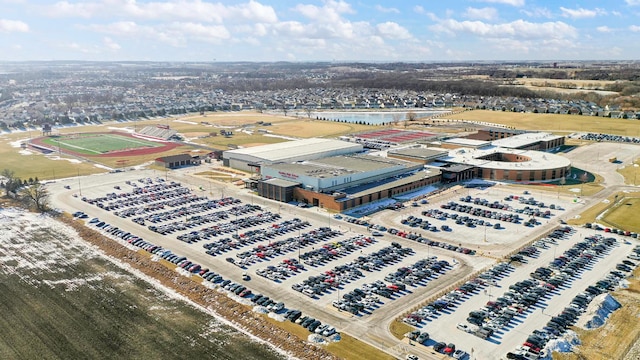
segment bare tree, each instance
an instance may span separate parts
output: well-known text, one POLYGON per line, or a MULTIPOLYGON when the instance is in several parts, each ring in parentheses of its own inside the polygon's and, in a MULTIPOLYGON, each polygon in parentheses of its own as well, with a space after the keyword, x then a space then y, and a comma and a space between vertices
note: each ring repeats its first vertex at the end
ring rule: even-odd
POLYGON ((26 203, 30 206, 35 206, 36 210, 40 212, 44 212, 48 210, 49 206, 49 195, 48 191, 43 184, 36 182, 24 188, 22 192, 22 196, 26 203))
POLYGON ((392 116, 392 121, 395 127, 396 126, 399 124, 399 123, 401 119, 401 115, 398 113, 394 113, 392 116))
POLYGON ((5 191, 7 196, 19 189, 22 183, 20 179, 16 177, 14 171, 8 169, 4 169, 0 174, 4 179, 4 185, 5 191))
POLYGON ((310 104, 308 103, 305 107, 305 113, 306 113, 308 118, 312 117, 311 116, 312 111, 313 109, 312 104, 310 104))
POLYGON ((408 111, 406 115, 406 119, 409 121, 414 121, 418 118, 416 113, 412 111, 408 111))

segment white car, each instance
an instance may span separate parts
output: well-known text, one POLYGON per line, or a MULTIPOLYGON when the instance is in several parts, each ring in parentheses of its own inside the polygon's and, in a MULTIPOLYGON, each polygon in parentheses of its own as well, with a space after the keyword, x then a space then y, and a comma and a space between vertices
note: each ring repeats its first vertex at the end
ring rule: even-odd
POLYGON ((455 359, 464 359, 467 355, 468 354, 464 351, 459 349, 455 351, 452 356, 455 359))
POLYGON ((410 354, 406 356, 406 360, 419 360, 419 358, 415 355, 410 354))
POLYGON ((464 331, 468 333, 472 333, 474 330, 472 327, 466 324, 462 323, 458 323, 456 327, 458 329, 464 331))

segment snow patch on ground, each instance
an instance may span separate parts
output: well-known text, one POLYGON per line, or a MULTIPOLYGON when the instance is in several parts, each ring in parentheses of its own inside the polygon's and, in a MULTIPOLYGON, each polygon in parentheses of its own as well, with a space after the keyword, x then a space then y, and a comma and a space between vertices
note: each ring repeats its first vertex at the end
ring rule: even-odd
POLYGON ((264 134, 263 136, 269 137, 280 138, 288 140, 299 140, 299 138, 290 137, 281 135, 271 134, 264 134))
POLYGON ((244 328, 229 320, 216 314, 214 306, 206 307, 200 305, 171 289, 164 286, 155 279, 147 275, 116 258, 108 257, 98 248, 82 240, 75 230, 47 215, 35 214, 15 208, 0 208, 0 245, 0 272, 17 275, 26 283, 35 286, 65 286, 67 291, 72 291, 81 286, 90 286, 106 276, 133 276, 144 281, 166 296, 171 299, 182 301, 212 317, 212 329, 221 324, 225 324, 243 333, 254 341, 271 346, 273 350, 290 359, 296 359, 293 355, 253 335, 244 328), (120 275, 109 272, 81 279, 76 277, 67 279, 46 281, 39 274, 65 274, 78 263, 97 257, 106 260, 125 271, 127 275, 120 275))
POLYGON ((548 353, 555 352, 565 353, 573 351, 573 347, 580 345, 581 343, 576 333, 570 330, 568 330, 564 336, 559 338, 550 340, 547 344, 546 348, 548 353))
POLYGON ((576 325, 585 329, 594 329, 602 326, 606 321, 612 312, 618 309, 621 305, 610 294, 606 293, 594 298, 581 318, 581 321, 576 325))
POLYGON ((313 334, 313 333, 309 335, 307 340, 311 343, 322 345, 327 344, 326 338, 323 337, 323 336, 315 334, 313 334))
POLYGON ((94 167, 107 170, 113 170, 113 169, 107 166, 100 164, 94 164, 94 167))
POLYGON ((110 130, 115 130, 130 133, 134 133, 135 131, 133 128, 129 127, 123 127, 125 128, 117 127, 110 127, 112 126, 106 128, 110 130))
POLYGON ((67 158, 63 158, 59 156, 55 155, 51 155, 53 156, 47 156, 48 159, 53 160, 65 160, 70 162, 74 164, 78 164, 82 162, 81 161, 77 159, 67 158))
POLYGON ((260 314, 268 314, 269 312, 265 307, 259 306, 255 306, 254 308, 253 306, 253 311, 260 314))
POLYGON ((267 316, 279 322, 283 322, 286 320, 283 314, 279 314, 271 312, 267 316))
POLYGON ((14 148, 20 148, 22 143, 30 139, 28 138, 24 138, 26 139, 21 139, 11 142, 9 142, 9 145, 14 148))
POLYGON ((193 125, 197 125, 198 123, 190 121, 182 120, 172 120, 175 122, 189 124, 193 125))

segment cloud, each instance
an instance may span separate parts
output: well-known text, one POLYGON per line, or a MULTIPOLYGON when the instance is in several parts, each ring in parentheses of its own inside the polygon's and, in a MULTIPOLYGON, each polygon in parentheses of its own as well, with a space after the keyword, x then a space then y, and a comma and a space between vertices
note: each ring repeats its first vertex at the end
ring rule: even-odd
POLYGON ((480 0, 480 1, 489 3, 493 3, 509 5, 517 7, 521 7, 525 5, 525 0, 480 0))
POLYGON ((378 33, 381 37, 391 39, 403 39, 401 40, 411 39, 412 37, 411 33, 405 28, 394 22, 384 22, 386 23, 377 24, 376 27, 378 33))
POLYGON ((342 18, 341 14, 351 14, 355 12, 348 3, 341 1, 336 1, 330 0, 325 2, 324 6, 320 7, 314 5, 302 4, 298 4, 294 9, 307 18, 313 20, 319 20, 325 22, 340 20, 342 18))
POLYGON ((628 4, 627 5, 631 6, 635 6, 640 5, 640 0, 626 0, 624 1, 628 4))
POLYGON ((29 25, 26 23, 21 21, 15 20, 0 19, 0 33, 19 32, 29 32, 29 25))
POLYGON ((401 12, 396 8, 392 8, 394 7, 387 8, 380 5, 375 5, 375 9, 380 12, 387 13, 394 13, 398 14, 401 12))
POLYGON ((116 16, 122 18, 145 19, 149 20, 196 21, 220 23, 227 22, 252 22, 275 23, 278 19, 274 9, 270 6, 252 0, 248 2, 236 5, 225 5, 221 3, 211 3, 200 0, 185 0, 148 2, 144 3, 133 0, 105 0, 76 2, 72 3, 65 0, 51 5, 41 7, 42 11, 46 16, 55 17, 71 17, 92 18, 116 16))
POLYGON ((121 49, 121 46, 115 42, 109 37, 104 37, 103 39, 103 43, 108 49, 113 51, 117 51, 121 49))
POLYGON ((640 32, 640 26, 634 25, 632 25, 628 27, 629 31, 636 32, 640 32))
POLYGON ((613 29, 612 29, 607 26, 600 26, 595 29, 599 32, 605 33, 609 33, 613 31, 613 29))
POLYGON ((487 20, 493 20, 498 17, 498 13, 496 9, 491 7, 479 8, 473 8, 469 7, 463 14, 463 16, 470 19, 487 20))
POLYGON ((598 15, 606 15, 607 13, 605 10, 597 8, 592 10, 588 9, 581 8, 573 9, 569 9, 564 7, 560 7, 561 12, 563 17, 576 19, 587 18, 592 18, 598 15))
POLYGON ((431 31, 446 33, 453 35, 460 33, 465 33, 488 38, 535 39, 558 38, 569 37, 574 38, 578 35, 575 28, 563 22, 556 22, 534 23, 521 20, 517 20, 509 23, 495 24, 489 24, 479 21, 459 21, 451 19, 446 19, 435 25, 430 26, 431 31))
POLYGON ((537 8, 532 8, 524 9, 520 10, 520 12, 530 17, 537 18, 552 18, 553 16, 552 12, 549 9, 545 8, 539 8, 535 7, 537 8))
POLYGON ((206 25, 198 23, 188 22, 175 22, 154 26, 142 25, 129 21, 124 21, 103 25, 92 24, 86 28, 99 33, 108 34, 114 36, 133 38, 139 38, 158 41, 177 47, 183 47, 191 40, 213 43, 220 43, 221 40, 230 39, 230 34, 224 26, 220 25, 206 25))

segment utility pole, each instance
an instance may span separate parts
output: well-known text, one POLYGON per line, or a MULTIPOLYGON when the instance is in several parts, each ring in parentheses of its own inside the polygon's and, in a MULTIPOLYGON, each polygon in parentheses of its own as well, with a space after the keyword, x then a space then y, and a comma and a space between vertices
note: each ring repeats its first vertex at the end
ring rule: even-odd
POLYGON ((81 188, 80 177, 79 168, 77 169, 78 175, 78 181, 79 195, 82 196, 82 192, 81 188))

